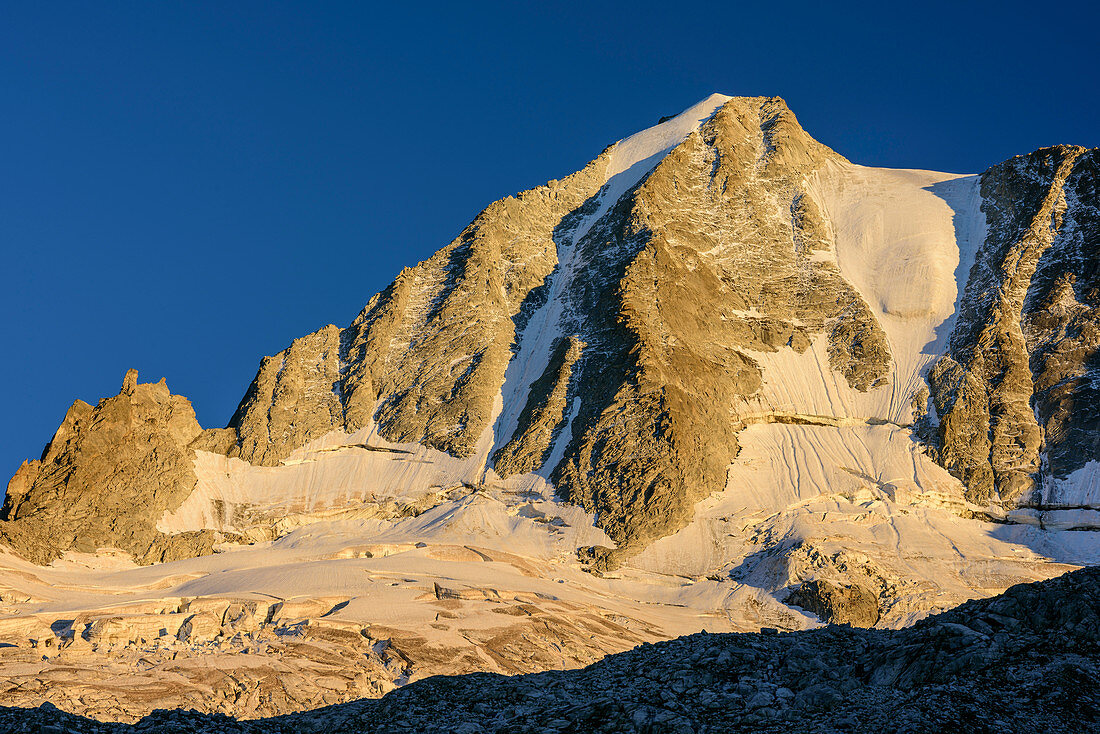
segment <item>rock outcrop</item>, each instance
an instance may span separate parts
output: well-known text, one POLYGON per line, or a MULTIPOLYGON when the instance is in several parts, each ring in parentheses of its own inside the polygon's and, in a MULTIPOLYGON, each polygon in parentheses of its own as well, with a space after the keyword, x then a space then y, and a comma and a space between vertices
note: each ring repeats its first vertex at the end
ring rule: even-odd
POLYGON ((812 612, 825 622, 850 625, 858 627, 873 627, 879 621, 880 615, 877 596, 869 591, 857 585, 837 584, 824 579, 813 579, 804 583, 787 597, 786 603, 812 612))
POLYGON ((289 348, 272 357, 265 357, 256 376, 230 421, 229 427, 237 431, 237 441, 230 453, 258 465, 275 466, 294 449, 343 425, 343 407, 339 395, 340 371, 340 330, 334 326, 328 326, 310 335, 294 340, 289 348))
POLYGON ((91 553, 104 546, 128 551, 139 563, 152 563, 209 554, 218 538, 212 532, 198 531, 169 536, 158 532, 155 525, 165 510, 177 508, 196 486, 190 446, 204 435, 188 399, 170 393, 164 381, 138 385, 136 369, 128 371, 119 395, 102 400, 95 408, 80 400, 73 403, 40 460, 26 462, 11 480, 0 516, 0 540, 31 562, 46 565, 68 551, 91 553))
POLYGON ((968 499, 980 505, 1049 504, 1076 500, 1058 496, 1057 484, 1091 461, 1100 460, 1100 417, 1094 398, 1100 388, 1100 216, 1097 205, 1100 152, 1061 145, 1020 156, 992 168, 982 176, 983 207, 989 231, 971 269, 947 352, 935 365, 929 376, 936 421, 933 442, 936 458, 966 485, 968 499))

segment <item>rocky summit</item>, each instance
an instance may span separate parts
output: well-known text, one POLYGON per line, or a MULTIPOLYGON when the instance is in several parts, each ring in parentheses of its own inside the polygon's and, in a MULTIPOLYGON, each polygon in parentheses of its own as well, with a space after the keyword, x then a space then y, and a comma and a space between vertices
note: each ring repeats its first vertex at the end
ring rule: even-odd
MULTIPOLYGON (((364 717, 431 690, 443 700, 466 685, 517 692, 522 682, 591 688, 600 675, 636 680, 614 700, 557 694, 529 710, 571 722, 602 716, 655 730, 746 722, 783 728, 837 703, 862 717, 874 707, 958 716, 981 680, 1006 697, 1033 684, 1077 687, 1092 668, 1016 656, 986 677, 880 679, 886 647, 923 671, 926 658, 948 671, 972 642, 1002 634, 989 620, 934 633, 924 618, 1018 584, 1055 577, 1100 560, 1100 150, 1063 145, 1034 151, 971 175, 864 167, 813 139, 781 98, 713 96, 611 145, 578 172, 491 204, 432 258, 402 271, 345 326, 326 325, 262 360, 227 427, 201 427, 187 399, 127 371, 118 395, 72 406, 39 458, 26 461, 10 480, 0 515, 0 705, 51 707, 104 721, 137 722, 158 709, 186 709, 253 720, 391 694, 364 717), (797 639, 829 663, 809 684, 779 665, 797 639), (727 714, 691 718, 670 703, 690 700, 702 710, 715 700, 727 714), (702 632, 755 634, 764 627, 784 633, 770 636, 666 640, 702 632), (666 654, 698 682, 681 684, 660 670, 666 654), (417 679, 475 673, 545 676, 503 678, 417 679), (894 684, 909 679, 928 696, 917 701, 894 684)), ((536 730, 524 706, 491 702, 463 725, 536 730)), ((1054 709, 1035 710, 1043 727, 1058 717, 1054 709)))

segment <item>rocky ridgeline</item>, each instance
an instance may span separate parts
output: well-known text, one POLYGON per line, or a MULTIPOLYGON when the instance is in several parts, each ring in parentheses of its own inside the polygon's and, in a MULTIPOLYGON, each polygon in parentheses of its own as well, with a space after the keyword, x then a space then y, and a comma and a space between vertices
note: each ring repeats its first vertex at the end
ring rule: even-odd
POLYGON ((1071 146, 1056 146, 1013 158, 988 170, 982 177, 983 210, 990 228, 965 285, 959 317, 949 341, 949 349, 929 374, 934 410, 939 419, 931 442, 937 460, 965 483, 968 499, 978 504, 1058 506, 1057 483, 1100 455, 1100 314, 1100 151, 1071 146))
MULTIPOLYGON (((28 461, 10 481, 0 540, 34 563, 46 563, 67 552, 118 546, 142 564, 208 553, 219 539, 208 527, 166 537, 154 528, 162 513, 177 509, 195 485, 191 462, 198 448, 268 467, 278 467, 293 451, 334 431, 353 433, 372 424, 385 440, 420 444, 460 458, 477 457, 501 477, 532 472, 551 478, 561 497, 591 512, 616 546, 588 548, 581 556, 599 570, 608 570, 689 524, 699 501, 723 489, 746 425, 781 418, 800 408, 766 396, 768 358, 792 359, 821 343, 827 367, 856 394, 895 389, 898 359, 875 312, 838 266, 836 228, 810 184, 819 173, 849 163, 810 136, 779 97, 727 98, 716 95, 685 138, 630 165, 630 139, 612 145, 579 172, 493 203, 435 256, 401 272, 346 328, 326 326, 264 360, 227 428, 201 431, 187 400, 158 385, 133 385, 95 407, 76 402, 40 461, 28 461)), ((990 227, 968 274, 947 351, 928 376, 929 388, 891 397, 928 414, 917 425, 934 458, 965 484, 968 500, 1002 518, 1018 505, 1065 505, 1057 483, 1100 456, 1097 391, 1100 354, 1100 220, 1097 151, 1059 145, 993 166, 981 179, 982 209, 990 227)), ((847 419, 907 421, 908 417, 845 415, 847 419)))
POLYGON ((135 725, 104 724, 63 713, 47 705, 36 709, 0 709, 0 726, 11 732, 327 732, 600 732, 944 732, 1084 732, 1100 728, 1100 569, 1088 568, 1045 582, 1015 586, 999 597, 974 601, 896 632, 836 626, 785 634, 698 634, 636 648, 581 669, 510 677, 486 674, 425 679, 376 700, 360 701, 301 714, 250 722, 181 711, 158 711, 135 725))

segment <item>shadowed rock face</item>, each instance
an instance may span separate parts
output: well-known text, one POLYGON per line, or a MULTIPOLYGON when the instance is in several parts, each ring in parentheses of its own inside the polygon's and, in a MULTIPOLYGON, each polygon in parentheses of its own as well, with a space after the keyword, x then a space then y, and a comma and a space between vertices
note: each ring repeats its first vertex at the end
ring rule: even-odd
POLYGON ((876 595, 857 585, 841 585, 822 579, 814 579, 804 583, 789 596, 786 603, 803 608, 815 614, 822 620, 830 623, 847 624, 858 627, 872 627, 878 622, 880 615, 876 595))
POLYGON ((40 460, 25 462, 9 484, 0 519, 0 539, 30 561, 45 565, 67 551, 94 552, 101 547, 114 547, 130 552, 139 563, 151 563, 209 554, 217 538, 213 532, 193 532, 170 536, 157 532, 155 525, 165 510, 178 508, 196 484, 190 445, 203 435, 188 399, 170 393, 163 380, 155 384, 137 384, 137 370, 128 371, 120 395, 102 400, 95 408, 79 400, 74 403, 40 460))
POLYGON ((983 207, 989 231, 968 278, 948 352, 931 370, 929 381, 939 422, 935 432, 936 459, 966 484, 968 497, 977 504, 1001 503, 1009 505, 1057 500, 1043 492, 1044 478, 1064 478, 1100 455, 1100 415, 1097 411, 1100 284, 1100 217, 1097 209, 1098 151, 1060 145, 1017 157, 992 168, 982 176, 983 207))
MULTIPOLYGON (((1040 260, 1024 305, 1023 329, 1028 345, 1035 386, 1034 402, 1037 418, 1043 430, 1043 449, 1046 467, 1052 477, 1064 478, 1091 460, 1100 460, 1100 151, 1093 149, 1080 154, 1063 186, 1066 203, 1063 226, 1053 245, 1040 260)), ((1043 486, 1043 503, 1057 503, 1063 501, 1047 486, 1043 486)))

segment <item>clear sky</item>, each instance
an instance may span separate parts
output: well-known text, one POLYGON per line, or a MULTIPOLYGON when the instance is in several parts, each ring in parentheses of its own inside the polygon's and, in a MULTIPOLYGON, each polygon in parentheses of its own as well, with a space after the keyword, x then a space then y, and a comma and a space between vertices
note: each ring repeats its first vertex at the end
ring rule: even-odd
POLYGON ((628 3, 16 2, 0 2, 0 315, 0 488, 23 458, 37 458, 75 397, 92 403, 117 392, 127 367, 192 399, 203 427, 225 425, 263 357, 327 323, 344 324, 403 267, 427 258, 494 199, 573 172, 613 142, 712 93, 783 96, 811 134, 857 163, 976 173, 1003 159, 1054 143, 1100 146, 1099 16, 1089 3, 795 3, 628 3))

